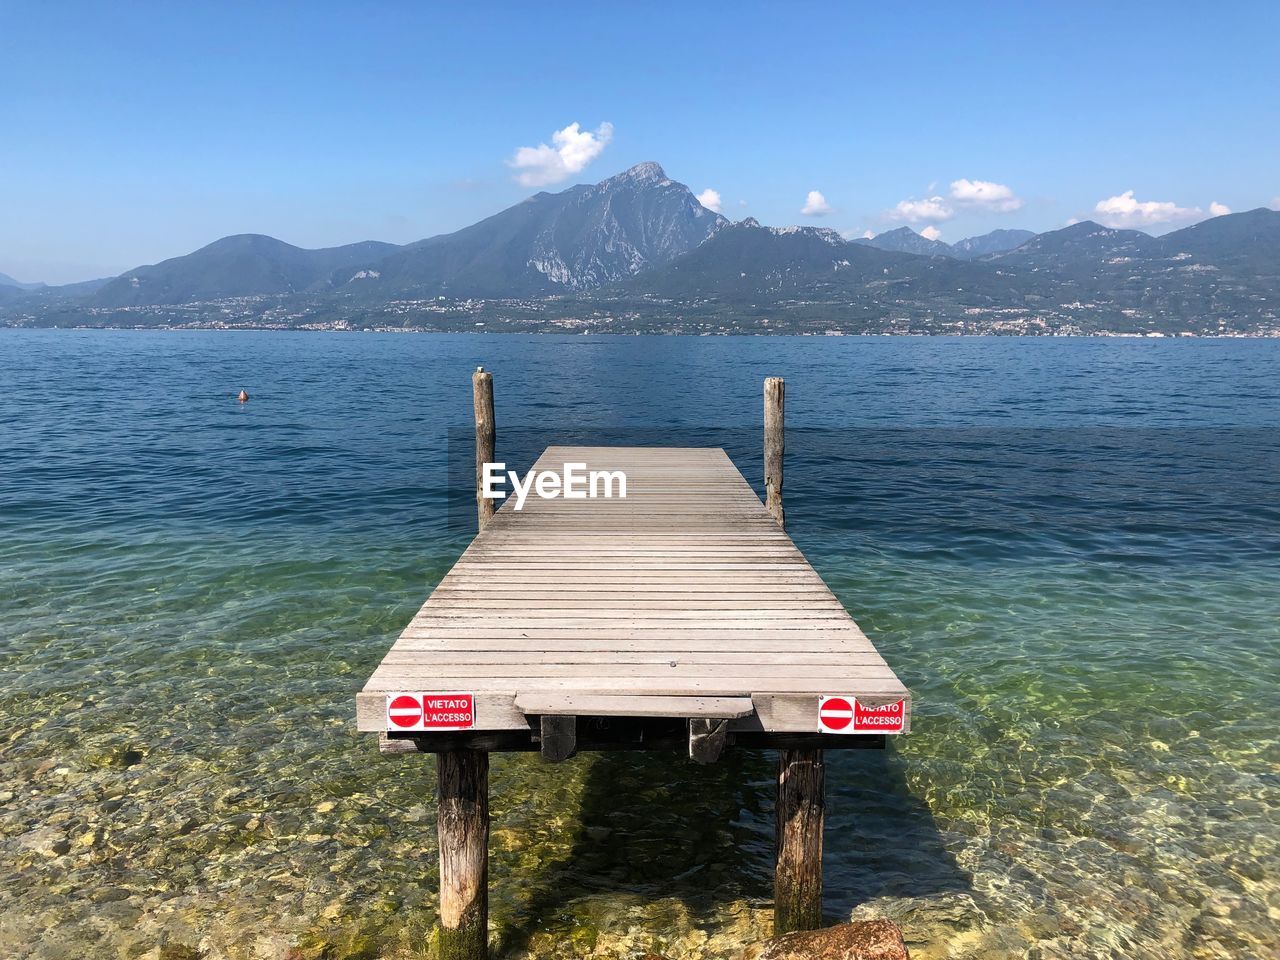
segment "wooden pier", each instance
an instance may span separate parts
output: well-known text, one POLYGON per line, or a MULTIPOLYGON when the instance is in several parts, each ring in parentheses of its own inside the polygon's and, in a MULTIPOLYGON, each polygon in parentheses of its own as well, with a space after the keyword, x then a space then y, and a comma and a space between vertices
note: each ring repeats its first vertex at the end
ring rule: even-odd
POLYGON ((475 376, 479 533, 403 632, 357 697, 358 728, 379 734, 383 753, 439 753, 442 951, 445 957, 485 957, 487 915, 488 751, 536 750, 553 762, 583 750, 671 749, 708 764, 734 745, 779 750, 775 932, 821 925, 821 859, 824 798, 823 749, 883 747, 886 733, 909 730, 910 694, 782 528, 783 384, 774 378, 765 383, 765 505, 720 448, 548 446, 533 469, 563 473, 566 464, 585 464, 588 470, 625 474, 626 496, 548 499, 530 493, 519 511, 512 496, 497 511, 478 493, 483 466, 495 457, 492 381, 483 371, 475 376))

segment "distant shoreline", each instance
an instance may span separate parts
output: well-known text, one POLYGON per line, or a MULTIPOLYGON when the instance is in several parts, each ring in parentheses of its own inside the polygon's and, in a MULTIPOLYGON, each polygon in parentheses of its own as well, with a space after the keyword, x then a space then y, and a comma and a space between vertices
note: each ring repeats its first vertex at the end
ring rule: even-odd
POLYGON ((404 245, 367 241, 320 249, 297 247, 265 234, 231 234, 189 253, 100 280, 31 290, 0 286, 0 323, 28 326, 112 326, 528 333, 891 335, 1280 336, 1277 302, 1280 211, 1267 208, 1215 215, 1159 236, 1084 219, 1045 233, 999 230, 949 245, 902 226, 871 238, 852 238, 823 226, 765 226, 751 216, 734 223, 702 205, 685 184, 669 179, 658 164, 647 161, 596 184, 536 195, 459 231, 404 245))
POLYGON ((429 335, 665 337, 820 338, 824 337, 843 338, 992 339, 1030 339, 1203 340, 1280 340, 1280 331, 1203 333, 1121 332, 1109 331, 1036 333, 1009 331, 937 332, 888 331, 884 332, 844 331, 804 332, 785 329, 742 331, 731 330, 708 332, 678 329, 663 331, 596 328, 572 329, 527 329, 517 328, 437 329, 418 327, 386 327, 233 325, 215 326, 203 324, 152 326, 126 326, 106 324, 84 324, 71 326, 10 324, 0 323, 0 331, 74 331, 97 330, 117 332, 247 332, 429 335))

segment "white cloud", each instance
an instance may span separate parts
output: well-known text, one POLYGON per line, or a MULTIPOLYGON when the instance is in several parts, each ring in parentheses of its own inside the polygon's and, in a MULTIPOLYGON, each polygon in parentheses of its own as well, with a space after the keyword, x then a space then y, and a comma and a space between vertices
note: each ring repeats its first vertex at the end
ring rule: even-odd
POLYGON ((805 204, 800 211, 802 215, 817 217, 826 216, 833 211, 822 193, 816 190, 808 192, 805 204))
POLYGON ((1069 227, 1081 222, 1079 218, 1075 217, 1071 217, 1065 222, 1064 226, 1069 227))
POLYGON ((552 134, 552 147, 544 143, 534 147, 519 147, 507 164, 517 171, 515 178, 522 185, 531 187, 544 186, 561 182, 584 169, 600 155, 612 137, 613 125, 605 121, 594 131, 581 131, 579 123, 575 122, 552 134))
POLYGON ((1171 201, 1139 201, 1135 199, 1133 189, 1098 202, 1095 206, 1095 211, 1104 225, 1115 228, 1134 228, 1191 218, 1201 213, 1200 208, 1184 208, 1171 201))
POLYGON ((868 229, 863 232, 862 237, 864 239, 873 239, 875 235, 873 231, 868 229))
POLYGON ((959 179, 951 182, 950 197, 958 203, 997 212, 1010 212, 1018 210, 1024 205, 1024 201, 1015 195, 1012 189, 1006 185, 988 181, 959 179))
POLYGON ((1271 209, 1280 211, 1280 196, 1272 198, 1272 199, 1269 205, 1271 209))
POLYGON ((885 215, 888 220, 912 222, 941 221, 950 219, 955 215, 953 209, 942 196, 932 196, 921 199, 913 198, 901 201, 885 215))
POLYGON ((920 235, 928 240, 935 241, 939 240, 941 236, 941 232, 936 226, 930 225, 924 228, 920 231, 920 235))
POLYGON ((696 198, 701 205, 711 211, 718 213, 722 212, 722 199, 720 193, 713 189, 708 188, 699 193, 696 198))
POLYGON ((1212 201, 1209 207, 1209 212, 1211 217, 1216 217, 1226 215, 1232 212, 1230 207, 1216 201, 1212 201))

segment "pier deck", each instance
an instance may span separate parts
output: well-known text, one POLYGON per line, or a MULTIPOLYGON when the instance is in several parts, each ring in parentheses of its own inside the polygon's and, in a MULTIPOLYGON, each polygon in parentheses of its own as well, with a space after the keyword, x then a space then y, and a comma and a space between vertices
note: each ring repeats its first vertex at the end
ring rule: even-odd
MULTIPOLYGON (((883 744, 883 736, 819 734, 819 696, 854 698, 867 707, 903 701, 904 730, 909 726, 910 694, 720 448, 547 447, 534 469, 561 472, 565 463, 585 463, 588 469, 625 472, 626 498, 544 499, 530 493, 519 512, 510 496, 432 593, 357 696, 358 729, 381 734, 387 753, 451 749, 537 749, 546 730, 541 717, 664 719, 686 722, 725 720, 727 741, 763 746, 853 747, 883 744), (406 691, 471 694, 474 702, 473 725, 464 730, 389 731, 388 694, 406 691)), ((577 727, 578 746, 586 749, 592 731, 577 727)))
POLYGON ((479 534, 421 608, 357 696, 357 729, 377 733, 384 754, 437 753, 440 921, 433 953, 445 960, 488 960, 489 753, 538 749, 546 761, 563 761, 581 750, 687 748, 689 760, 713 764, 728 745, 777 749, 774 933, 816 928, 822 924, 822 842, 825 817, 825 751, 834 748, 884 747, 887 734, 909 730, 911 696, 785 532, 782 502, 785 382, 773 376, 764 380, 764 504, 721 448, 548 446, 532 470, 567 481, 570 463, 581 474, 624 474, 625 496, 548 497, 553 482, 522 501, 510 496, 497 512, 485 491, 496 448, 492 374, 479 368, 472 377, 476 438, 476 500, 479 534))

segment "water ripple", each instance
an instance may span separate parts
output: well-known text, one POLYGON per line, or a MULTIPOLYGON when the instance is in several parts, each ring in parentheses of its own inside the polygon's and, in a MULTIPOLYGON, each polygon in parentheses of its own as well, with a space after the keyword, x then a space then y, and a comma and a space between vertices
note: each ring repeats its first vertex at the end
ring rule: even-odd
MULTIPOLYGON (((236 959, 375 943, 384 956, 414 956, 436 914, 430 762, 380 758, 352 726, 352 695, 468 539, 469 373, 478 363, 496 371, 500 453, 524 464, 548 441, 724 444, 751 480, 760 474, 760 378, 788 377, 788 529, 916 694, 914 734, 884 753, 829 756, 827 913, 897 917, 919 958, 1265 957, 1276 941, 1280 745, 1274 663, 1280 637, 1280 445, 1275 343, 419 336, 0 331, 0 708, 0 955, 41 959, 147 955, 165 943, 236 959)), ((727 956, 768 929, 772 843, 772 758, 741 751, 710 770, 629 754, 581 757, 548 773, 535 756, 494 759, 493 930, 499 956, 727 956)))

